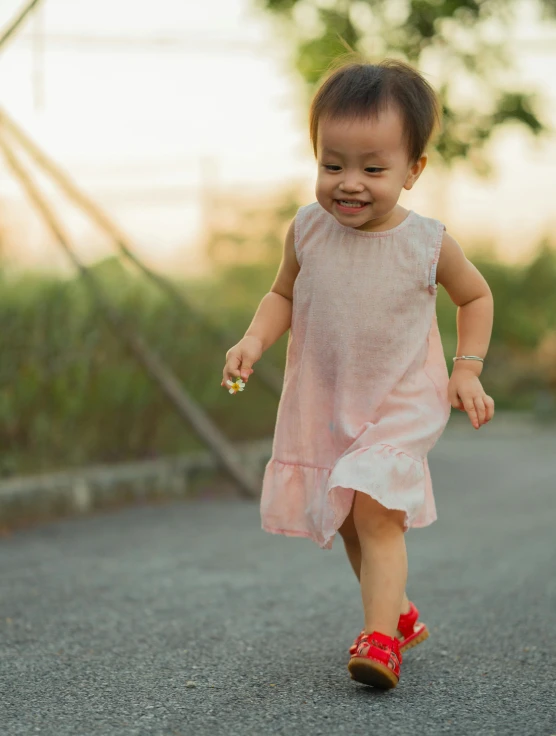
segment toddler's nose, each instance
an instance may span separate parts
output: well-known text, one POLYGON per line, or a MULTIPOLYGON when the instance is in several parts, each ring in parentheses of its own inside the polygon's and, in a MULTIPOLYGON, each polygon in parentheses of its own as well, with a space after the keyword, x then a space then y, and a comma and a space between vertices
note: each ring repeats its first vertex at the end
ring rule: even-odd
POLYGON ((340 185, 340 190, 347 193, 358 193, 362 192, 364 188, 361 182, 355 177, 350 177, 346 176, 343 181, 340 185))

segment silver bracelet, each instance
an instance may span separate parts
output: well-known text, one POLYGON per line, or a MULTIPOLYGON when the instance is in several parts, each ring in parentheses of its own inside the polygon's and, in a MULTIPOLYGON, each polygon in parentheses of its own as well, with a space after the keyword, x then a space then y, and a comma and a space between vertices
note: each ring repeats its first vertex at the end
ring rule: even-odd
POLYGON ((476 356, 457 356, 453 358, 454 363, 455 362, 459 360, 474 360, 479 361, 484 364, 484 359, 480 357, 476 356))

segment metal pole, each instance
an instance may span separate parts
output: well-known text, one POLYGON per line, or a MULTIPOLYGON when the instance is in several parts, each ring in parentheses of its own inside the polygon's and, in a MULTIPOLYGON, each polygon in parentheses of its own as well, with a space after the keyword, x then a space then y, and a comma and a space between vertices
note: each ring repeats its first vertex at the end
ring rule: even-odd
POLYGON ((234 448, 205 413, 183 388, 177 378, 165 365, 156 353, 151 350, 139 335, 126 324, 106 299, 101 289, 87 267, 80 261, 54 213, 32 178, 22 165, 4 135, 4 131, 0 125, 0 147, 8 163, 47 225, 82 277, 90 290, 101 312, 119 339, 126 344, 154 382, 159 386, 183 420, 192 426, 194 430, 210 448, 220 464, 236 482, 243 496, 251 498, 257 496, 260 491, 260 482, 253 472, 243 464, 234 448))
POLYGON ((0 36, 0 48, 5 44, 16 31, 23 22, 27 16, 38 4, 42 0, 31 0, 20 12, 6 28, 0 36))

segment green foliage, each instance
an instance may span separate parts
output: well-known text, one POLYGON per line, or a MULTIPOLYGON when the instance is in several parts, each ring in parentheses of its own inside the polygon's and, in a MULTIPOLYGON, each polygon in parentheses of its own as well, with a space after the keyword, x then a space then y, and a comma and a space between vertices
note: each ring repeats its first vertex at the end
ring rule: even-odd
MULTIPOLYGON (((499 408, 520 409, 533 409, 541 391, 548 391, 556 395, 556 385, 553 378, 555 365, 539 360, 543 344, 556 333, 556 251, 546 243, 542 243, 531 262, 526 266, 512 265, 477 256, 471 259, 487 280, 494 295, 495 313, 491 345, 483 374, 484 383, 495 399, 499 408)), ((437 312, 446 355, 448 362, 456 349, 455 317, 456 309, 445 292, 440 288, 437 312)))
MULTIPOLYGON (((507 29, 512 22, 519 0, 408 0, 404 3, 394 3, 390 0, 339 0, 328 2, 321 0, 256 0, 258 4, 281 21, 294 53, 295 67, 307 84, 309 95, 332 62, 349 48, 372 60, 391 56, 409 61, 425 72, 439 93, 444 113, 444 125, 436 144, 439 159, 448 164, 458 159, 466 159, 481 175, 489 172, 483 148, 497 128, 509 122, 520 124, 535 135, 542 133, 546 127, 541 118, 539 102, 533 92, 507 86, 503 80, 511 66, 510 50, 505 44, 489 41, 489 29, 495 24, 507 29), (473 101, 464 102, 459 91, 463 80, 474 89, 473 101)), ((547 19, 556 19, 556 0, 534 0, 547 19)))
MULTIPOLYGON (((0 461, 0 476, 43 471, 76 465, 154 457, 201 448, 201 443, 183 423, 161 393, 102 320, 81 279, 67 280, 28 275, 14 280, 0 279, 0 329, 2 336, 2 360, 0 364, 0 441, 3 449, 0 461)), ((181 379, 186 388, 229 436, 239 440, 271 435, 277 400, 254 383, 240 399, 228 395, 220 386, 225 352, 198 322, 181 313, 172 302, 145 283, 120 271, 120 278, 105 264, 96 270, 111 302, 130 324, 134 325, 181 379), (237 406, 239 400, 249 419, 238 422, 237 406)))

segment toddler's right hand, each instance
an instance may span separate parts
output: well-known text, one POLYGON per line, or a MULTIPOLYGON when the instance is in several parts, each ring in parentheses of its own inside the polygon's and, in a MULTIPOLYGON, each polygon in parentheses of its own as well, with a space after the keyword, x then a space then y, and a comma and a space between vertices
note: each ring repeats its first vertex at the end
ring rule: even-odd
POLYGON ((261 339, 251 336, 244 338, 227 352, 226 357, 226 364, 223 371, 223 379, 221 385, 227 389, 227 380, 235 381, 239 376, 246 383, 253 372, 252 365, 260 359, 263 352, 261 339))

